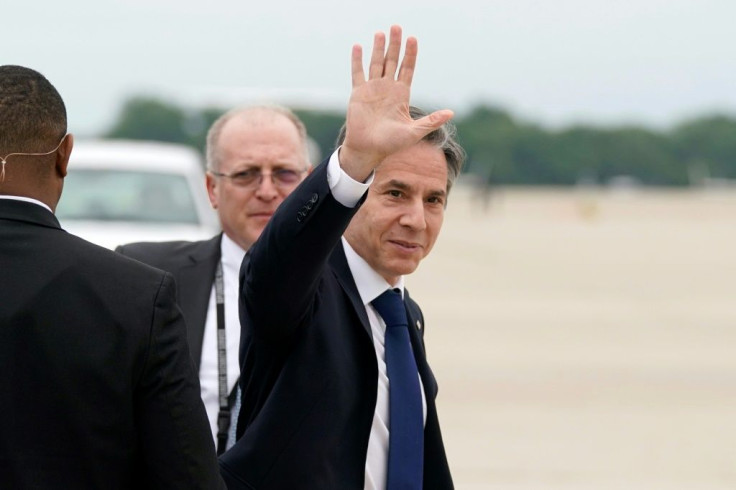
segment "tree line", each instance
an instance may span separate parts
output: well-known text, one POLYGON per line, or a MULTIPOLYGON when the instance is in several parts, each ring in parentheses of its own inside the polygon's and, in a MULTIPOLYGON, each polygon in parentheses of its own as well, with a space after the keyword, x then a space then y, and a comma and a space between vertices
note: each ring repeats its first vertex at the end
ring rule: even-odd
MULTIPOLYGON (((706 115, 686 120, 667 130, 654 130, 642 126, 600 127, 580 125, 554 130, 532 123, 519 120, 506 110, 479 104, 466 114, 458 114, 455 119, 459 140, 469 155, 465 171, 493 185, 571 185, 582 182, 605 184, 621 176, 646 185, 671 186, 697 185, 708 179, 736 179, 736 116, 723 114, 706 115)), ((125 102, 117 118, 105 137, 165 141, 186 144, 203 153, 208 128, 225 110, 221 108, 187 109, 159 99, 147 97, 132 97, 125 102)), ((344 112, 295 109, 296 114, 303 120, 309 134, 324 157, 334 149, 335 138, 344 121, 344 112)))

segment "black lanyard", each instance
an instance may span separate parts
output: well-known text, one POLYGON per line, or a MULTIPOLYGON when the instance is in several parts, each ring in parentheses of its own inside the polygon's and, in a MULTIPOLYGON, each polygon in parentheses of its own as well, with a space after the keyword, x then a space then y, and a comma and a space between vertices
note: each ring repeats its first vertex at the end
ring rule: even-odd
MULTIPOLYGON (((222 264, 220 260, 217 265, 215 277, 216 310, 217 320, 217 339, 218 361, 218 388, 219 410, 217 422, 218 427, 217 442, 217 455, 223 454, 226 449, 231 418, 230 403, 228 390, 227 369, 227 354, 225 320, 224 297, 224 288, 222 264)), ((237 390, 233 389, 233 393, 237 390)))

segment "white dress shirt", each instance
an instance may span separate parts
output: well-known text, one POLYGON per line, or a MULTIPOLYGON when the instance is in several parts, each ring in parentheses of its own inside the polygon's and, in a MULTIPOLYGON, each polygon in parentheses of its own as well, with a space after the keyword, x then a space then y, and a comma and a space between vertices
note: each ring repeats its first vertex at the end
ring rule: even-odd
POLYGON ((44 208, 53 213, 49 206, 44 203, 40 201, 35 199, 22 196, 4 195, 0 195, 0 199, 14 200, 28 202, 36 204, 44 208))
MULTIPOLYGON (((342 242, 350 270, 366 310, 370 325, 378 365, 377 394, 376 405, 369 440, 366 462, 364 490, 384 490, 386 486, 389 437, 389 381, 387 375, 384 350, 386 324, 370 303, 388 288, 399 288, 403 299, 404 291, 404 279, 402 275, 396 284, 391 285, 362 258, 354 250, 343 236, 342 242)), ((354 207, 372 182, 373 174, 369 177, 367 184, 356 182, 341 169, 337 156, 339 151, 334 152, 328 165, 328 180, 333 197, 346 207, 354 207)), ((424 422, 426 423, 426 400, 422 383, 419 377, 421 390, 424 422)))
MULTIPOLYGON (((239 272, 242 261, 245 255, 245 251, 224 233, 221 242, 221 258, 223 270, 224 303, 225 309, 225 323, 228 393, 229 395, 237 381, 240 373, 239 360, 240 327, 239 316, 239 272)), ((219 398, 217 324, 215 287, 213 282, 209 301, 202 346, 202 352, 199 375, 201 388, 201 394, 206 410, 215 443, 217 445, 219 398)))

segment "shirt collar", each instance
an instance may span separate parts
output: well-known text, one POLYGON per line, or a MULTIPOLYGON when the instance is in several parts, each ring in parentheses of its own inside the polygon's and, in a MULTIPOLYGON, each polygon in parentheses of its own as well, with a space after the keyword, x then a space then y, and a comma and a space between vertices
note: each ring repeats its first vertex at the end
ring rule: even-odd
POLYGON ((348 264, 362 301, 364 305, 368 305, 376 298, 385 291, 390 288, 399 289, 403 299, 404 291, 404 277, 400 276, 397 284, 391 285, 362 258, 350 245, 346 239, 342 236, 342 242, 348 264))
POLYGON ((31 198, 22 196, 4 195, 0 195, 0 199, 4 199, 21 201, 33 203, 38 205, 44 208, 53 213, 49 206, 42 202, 38 200, 31 198))
POLYGON ((223 264, 234 265, 238 268, 242 262, 246 252, 223 232, 220 246, 221 252, 221 260, 223 264))

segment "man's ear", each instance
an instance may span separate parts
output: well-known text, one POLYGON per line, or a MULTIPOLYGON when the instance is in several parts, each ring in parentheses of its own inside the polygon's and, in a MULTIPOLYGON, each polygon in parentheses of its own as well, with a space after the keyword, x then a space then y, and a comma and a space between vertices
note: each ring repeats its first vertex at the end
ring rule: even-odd
POLYGON ((56 161, 55 165, 57 174, 62 178, 66 177, 67 173, 67 169, 71 153, 73 148, 74 138, 72 134, 68 133, 64 138, 59 147, 56 154, 56 161))
POLYGON ((206 174, 206 186, 209 199, 212 208, 217 210, 217 198, 215 189, 217 182, 215 176, 208 172, 206 174))

